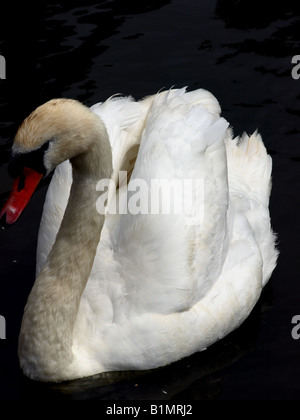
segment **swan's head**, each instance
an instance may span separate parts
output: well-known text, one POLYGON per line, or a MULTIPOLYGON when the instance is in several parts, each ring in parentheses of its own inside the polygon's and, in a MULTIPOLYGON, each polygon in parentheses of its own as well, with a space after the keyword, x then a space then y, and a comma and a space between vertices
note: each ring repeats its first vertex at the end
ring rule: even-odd
POLYGON ((104 129, 100 119, 88 108, 76 100, 66 99, 54 99, 39 107, 24 120, 17 132, 12 149, 12 156, 8 170, 14 181, 12 193, 8 201, 0 213, 0 219, 3 225, 10 225, 17 221, 30 199, 41 179, 48 174, 57 166, 66 160, 71 159, 87 151, 90 144, 89 139, 94 137, 96 130, 104 129))
POLYGON ((57 166, 61 163, 87 150, 89 146, 88 136, 92 137, 95 126, 101 120, 91 110, 76 100, 68 99, 53 99, 39 107, 28 116, 23 122, 19 128, 15 137, 12 149, 12 160, 9 167, 9 171, 13 176, 19 171, 21 166, 28 164, 30 168, 39 170, 43 175, 47 175, 57 166))

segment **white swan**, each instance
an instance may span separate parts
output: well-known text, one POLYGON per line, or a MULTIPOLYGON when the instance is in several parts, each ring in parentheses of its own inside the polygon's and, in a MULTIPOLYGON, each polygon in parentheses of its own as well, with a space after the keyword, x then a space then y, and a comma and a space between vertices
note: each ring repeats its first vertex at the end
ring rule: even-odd
MULTIPOLYGON (((10 169, 16 179, 13 193, 0 215, 8 225, 17 219, 41 177, 57 167, 47 194, 39 237, 37 260, 37 276, 24 312, 19 341, 19 359, 24 373, 31 378, 43 381, 63 381, 91 375, 105 371, 149 369, 165 365, 204 349, 240 325, 251 312, 275 266, 277 257, 268 209, 272 163, 258 133, 233 140, 227 122, 221 117, 218 101, 208 91, 179 89, 161 93, 138 102, 128 98, 112 98, 89 109, 74 100, 53 100, 39 107, 23 122, 15 138, 10 169), (129 171, 131 187, 139 178, 149 183, 154 179, 180 180, 193 198, 193 212, 174 214, 99 214, 96 207, 100 194, 98 180, 111 178, 117 182, 119 171, 129 171), (202 181, 184 184, 185 180, 202 181)), ((111 189, 108 204, 118 197, 126 197, 126 183, 117 190, 111 189)), ((183 192, 175 187, 173 199, 183 192)))

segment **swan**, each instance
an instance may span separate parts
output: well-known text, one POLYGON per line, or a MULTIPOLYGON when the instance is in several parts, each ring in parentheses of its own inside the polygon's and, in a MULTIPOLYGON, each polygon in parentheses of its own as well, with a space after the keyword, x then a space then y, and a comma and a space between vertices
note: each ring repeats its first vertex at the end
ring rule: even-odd
MULTIPOLYGON (((227 121, 222 117, 219 103, 211 93, 203 89, 189 92, 184 88, 164 91, 136 102, 132 97, 115 96, 90 108, 73 99, 53 99, 39 107, 23 121, 15 136, 9 172, 15 179, 11 195, 0 214, 1 222, 10 226, 19 218, 41 179, 55 170, 46 197, 38 239, 37 256, 37 275, 24 310, 20 333, 18 350, 20 365, 25 375, 34 380, 49 382, 59 382, 111 371, 152 369, 163 366, 203 350, 241 325, 251 312, 276 265, 278 254, 269 214, 269 203, 272 162, 258 133, 234 137, 227 121), (190 198, 187 202, 192 208, 180 212, 142 211, 141 201, 150 197, 155 188, 142 189, 153 181, 165 179, 172 185, 170 199, 177 200, 183 191, 180 186, 184 185, 190 198), (133 201, 132 211, 110 211, 110 203, 133 201), (101 188, 100 180, 110 180, 109 188, 101 188), (104 211, 99 210, 99 201, 103 197, 104 211), (128 174, 120 180, 119 173, 128 174), (142 180, 140 189, 134 187, 142 180)), ((160 211, 166 197, 162 193, 160 207, 160 211)))

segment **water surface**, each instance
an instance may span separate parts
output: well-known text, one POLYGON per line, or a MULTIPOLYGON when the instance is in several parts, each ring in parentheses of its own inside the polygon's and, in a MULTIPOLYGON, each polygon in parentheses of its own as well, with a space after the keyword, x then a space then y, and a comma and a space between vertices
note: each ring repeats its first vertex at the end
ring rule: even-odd
POLYGON ((292 317, 300 313, 299 253, 300 175, 300 121, 299 117, 300 81, 292 78, 292 56, 300 54, 299 2, 289 1, 273 4, 265 14, 262 1, 234 0, 205 1, 189 0, 148 0, 139 3, 119 0, 97 1, 72 1, 72 7, 53 4, 18 7, 18 15, 13 5, 1 10, 0 24, 0 54, 6 58, 7 68, 6 80, 0 80, 0 201, 6 199, 12 182, 6 173, 12 139, 19 124, 36 106, 54 97, 77 98, 89 106, 116 93, 131 95, 137 99, 171 86, 208 89, 219 99, 224 115, 230 122, 236 135, 259 129, 273 160, 273 188, 270 206, 273 226, 278 235, 280 254, 278 266, 253 313, 240 329, 204 352, 154 372, 116 374, 86 379, 74 383, 52 386, 33 383, 22 377, 17 361, 17 339, 24 306, 35 276, 35 247, 42 207, 48 181, 44 182, 19 223, 10 230, 0 232, 0 315, 6 319, 6 340, 0 340, 0 399, 66 399, 147 400, 266 399, 299 399, 300 392, 299 341, 292 339, 292 317))

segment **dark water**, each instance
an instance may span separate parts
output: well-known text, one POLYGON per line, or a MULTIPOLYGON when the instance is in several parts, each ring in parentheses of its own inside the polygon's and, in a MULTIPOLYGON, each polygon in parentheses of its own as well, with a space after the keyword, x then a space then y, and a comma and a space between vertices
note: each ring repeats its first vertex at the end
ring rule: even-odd
POLYGON ((292 338, 292 317, 300 313, 300 224, 299 220, 300 208, 300 81, 292 78, 292 57, 300 53, 299 2, 293 1, 275 2, 265 11, 262 0, 204 0, 148 0, 138 3, 120 0, 82 2, 73 0, 72 8, 56 4, 25 6, 1 6, 0 29, 0 54, 6 58, 6 79, 0 82, 0 200, 7 198, 11 183, 6 171, 10 146, 17 126, 33 108, 53 97, 77 98, 89 106, 115 93, 130 94, 137 99, 163 88, 187 86, 191 89, 202 87, 212 91, 220 101, 224 115, 232 124, 235 134, 250 133, 258 128, 273 159, 273 189, 271 201, 272 224, 278 235, 280 254, 278 265, 256 308, 241 328, 206 351, 158 371, 135 374, 110 375, 57 386, 36 384, 21 377, 17 358, 17 339, 24 305, 34 280, 36 240, 47 182, 42 185, 20 222, 9 231, 0 231, 0 313, 6 319, 6 339, 0 340, 0 400, 35 399, 173 400, 300 399, 300 341, 292 338))

